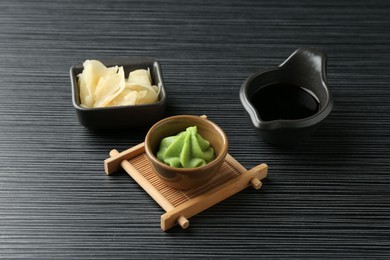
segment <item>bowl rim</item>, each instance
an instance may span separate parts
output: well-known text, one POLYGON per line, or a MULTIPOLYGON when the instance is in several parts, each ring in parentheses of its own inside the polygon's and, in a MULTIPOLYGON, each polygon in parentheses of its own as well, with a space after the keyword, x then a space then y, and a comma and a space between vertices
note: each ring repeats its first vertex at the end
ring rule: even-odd
MULTIPOLYGON (((145 140, 145 152, 148 158, 161 167, 165 170, 173 171, 184 174, 193 173, 204 170, 214 167, 222 161, 220 160, 224 160, 228 152, 228 139, 225 133, 222 128, 215 123, 208 119, 203 117, 191 115, 174 115, 176 116, 171 116, 163 119, 155 123, 149 130, 146 135, 145 140), (222 138, 224 144, 222 150, 218 156, 212 161, 205 165, 193 168, 178 168, 170 166, 160 161, 149 148, 150 139, 155 129, 164 124, 170 121, 178 120, 176 119, 187 119, 203 121, 207 122, 207 124, 211 125, 219 133, 222 138)), ((207 141, 211 143, 208 139, 207 141)))
MULTIPOLYGON (((280 119, 272 120, 268 121, 262 120, 258 112, 254 107, 248 96, 248 88, 251 82, 258 77, 260 77, 264 74, 274 71, 281 71, 282 74, 284 70, 283 65, 288 61, 299 51, 305 50, 304 48, 300 48, 292 54, 281 64, 275 67, 267 69, 262 69, 257 71, 248 77, 242 84, 239 93, 240 100, 251 120, 254 127, 260 129, 277 129, 288 128, 297 129, 314 125, 322 121, 328 116, 332 109, 334 104, 333 102, 333 98, 328 85, 326 75, 326 70, 322 69, 320 74, 321 82, 326 94, 326 101, 322 109, 315 114, 311 116, 305 118, 299 119, 280 119)), ((322 68, 326 68, 326 55, 322 55, 322 68)), ((273 82, 268 83, 270 84, 278 82, 277 81, 273 82)))
POLYGON ((126 109, 141 109, 151 107, 157 107, 161 106, 165 104, 167 99, 167 95, 164 84, 161 67, 159 62, 155 58, 134 56, 134 57, 109 58, 105 59, 95 59, 102 63, 106 66, 120 66, 135 65, 142 62, 151 64, 157 68, 157 77, 160 81, 160 88, 161 88, 158 101, 153 103, 133 105, 117 106, 104 107, 88 108, 82 107, 76 99, 76 93, 79 89, 77 77, 75 70, 83 68, 83 62, 75 64, 71 66, 69 71, 71 80, 72 94, 72 101, 74 108, 80 111, 86 111, 84 112, 93 111, 121 110, 126 109))

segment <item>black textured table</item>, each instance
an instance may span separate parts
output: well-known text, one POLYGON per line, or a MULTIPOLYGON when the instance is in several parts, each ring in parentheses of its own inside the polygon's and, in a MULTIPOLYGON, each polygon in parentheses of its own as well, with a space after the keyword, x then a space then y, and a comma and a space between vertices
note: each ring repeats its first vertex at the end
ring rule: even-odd
POLYGON ((0 3, 0 258, 52 259, 71 258, 109 259, 150 257, 155 258, 235 258, 239 257, 268 258, 390 258, 390 3, 386 1, 281 1, 277 4, 267 1, 199 1, 187 4, 182 1, 8 1, 0 3), (123 150, 143 141, 147 129, 93 132, 79 125, 72 106, 69 67, 84 60, 131 56, 150 56, 160 60, 168 94, 167 116, 179 114, 206 115, 226 130, 230 143, 229 152, 248 169, 265 161, 269 166, 269 177, 259 191, 249 188, 190 219, 190 229, 184 230, 176 227, 165 233, 160 230, 160 216, 164 211, 123 171, 109 177, 104 174, 103 162, 111 148, 123 150), (328 53, 328 80, 335 99, 335 109, 310 139, 293 148, 276 148, 262 141, 252 128, 239 101, 238 91, 243 80, 257 70, 278 65, 297 48, 311 46, 328 53))

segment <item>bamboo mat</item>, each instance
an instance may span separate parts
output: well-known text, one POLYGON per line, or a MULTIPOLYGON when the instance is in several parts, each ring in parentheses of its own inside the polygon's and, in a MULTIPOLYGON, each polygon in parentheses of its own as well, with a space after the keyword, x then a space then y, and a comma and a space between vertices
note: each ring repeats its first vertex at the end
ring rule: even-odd
POLYGON ((48 259, 207 258, 377 258, 389 259, 390 253, 390 3, 386 1, 277 1, 193 1, 75 1, 16 1, 0 1, 0 258, 48 259), (124 171, 109 177, 105 176, 102 163, 112 147, 123 150, 142 142, 148 129, 98 132, 88 131, 78 124, 72 104, 69 71, 70 66, 90 58, 149 56, 160 60, 168 96, 167 115, 187 114, 200 115, 205 114, 224 129, 229 139, 229 153, 248 169, 264 161, 269 167, 268 177, 260 191, 247 189, 198 215, 192 220, 190 229, 173 228, 167 234, 160 231, 158 218, 163 211, 124 171), (319 48, 328 54, 328 81, 334 96, 335 108, 312 138, 293 148, 276 148, 263 142, 252 129, 239 100, 238 91, 245 78, 260 69, 278 65, 297 48, 307 46, 319 48))

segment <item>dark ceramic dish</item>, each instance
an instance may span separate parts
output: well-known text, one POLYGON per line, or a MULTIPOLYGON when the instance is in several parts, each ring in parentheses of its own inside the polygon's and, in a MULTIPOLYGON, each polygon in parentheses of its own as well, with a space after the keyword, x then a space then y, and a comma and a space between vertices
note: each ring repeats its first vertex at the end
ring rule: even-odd
POLYGON ((127 106, 121 106, 98 108, 84 108, 80 106, 80 101, 77 75, 83 71, 83 64, 78 64, 71 67, 70 73, 72 88, 72 94, 73 106, 75 107, 79 123, 88 128, 96 130, 101 129, 114 129, 149 126, 161 119, 164 115, 166 102, 166 94, 161 69, 159 63, 155 60, 151 58, 128 58, 125 59, 99 60, 107 67, 118 65, 119 66, 123 66, 126 77, 133 70, 150 68, 152 82, 155 86, 160 84, 161 88, 159 96, 159 101, 151 104, 127 106))
POLYGON ((240 91, 240 99, 254 127, 262 138, 266 141, 272 144, 282 146, 296 145, 304 139, 311 135, 322 121, 326 118, 331 111, 333 106, 333 101, 327 84, 326 73, 326 55, 317 50, 305 48, 297 49, 286 61, 277 67, 270 69, 260 71, 249 77, 242 85, 240 91), (261 89, 267 86, 271 86, 276 83, 281 84, 300 86, 313 95, 318 103, 318 110, 313 114, 304 118, 294 119, 281 119, 267 120, 261 116, 263 111, 258 111, 257 107, 253 100, 254 95, 261 89))

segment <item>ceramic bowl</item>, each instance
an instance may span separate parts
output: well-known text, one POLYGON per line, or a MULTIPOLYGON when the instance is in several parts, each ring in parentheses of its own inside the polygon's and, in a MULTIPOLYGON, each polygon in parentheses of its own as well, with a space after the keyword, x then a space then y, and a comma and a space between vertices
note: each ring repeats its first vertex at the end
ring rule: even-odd
POLYGON ((145 149, 146 155, 158 176, 169 185, 177 189, 187 190, 193 188, 198 187, 206 183, 215 176, 225 159, 228 149, 228 140, 223 130, 214 123, 207 119, 202 117, 187 115, 179 115, 166 118, 158 122, 150 128, 145 139, 145 149), (205 140, 209 141, 211 146, 214 150, 216 158, 207 164, 206 165, 194 168, 177 168, 169 166, 160 161, 156 156, 161 140, 166 137, 175 135, 183 131, 189 126, 197 126, 198 132, 205 140))
POLYGON ((131 71, 139 69, 150 69, 152 81, 153 85, 160 85, 161 89, 158 102, 149 104, 128 106, 119 106, 99 108, 85 108, 80 106, 79 89, 77 75, 83 71, 83 65, 82 63, 72 66, 70 70, 70 74, 72 87, 72 98, 74 107, 80 124, 90 129, 98 130, 103 129, 114 129, 150 126, 159 120, 164 117, 167 96, 163 80, 161 68, 158 62, 152 58, 128 58, 126 59, 98 60, 108 67, 117 65, 119 66, 123 66, 126 78, 131 71))
POLYGON ((253 126, 264 140, 272 144, 279 146, 287 146, 296 145, 311 135, 317 128, 322 121, 328 116, 332 109, 333 105, 333 100, 327 83, 326 74, 326 55, 318 50, 307 48, 302 48, 297 50, 284 62, 277 67, 271 69, 258 71, 247 79, 242 85, 240 91, 240 99, 250 119, 253 126), (305 118, 293 119, 284 119, 266 120, 260 116, 262 111, 257 110, 252 98, 260 89, 275 83, 298 86, 303 88, 314 96, 318 103, 318 111, 314 114, 305 118))

